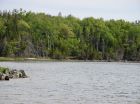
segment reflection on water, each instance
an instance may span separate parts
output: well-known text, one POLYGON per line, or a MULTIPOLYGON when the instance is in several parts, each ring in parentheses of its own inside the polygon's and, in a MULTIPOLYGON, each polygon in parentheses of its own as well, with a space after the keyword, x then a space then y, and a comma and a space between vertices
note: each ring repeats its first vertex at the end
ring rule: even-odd
POLYGON ((99 62, 101 63, 95 62, 0 62, 0 66, 3 66, 11 68, 20 69, 24 69, 25 71, 30 77, 26 79, 12 79, 9 81, 0 81, 0 104, 56 104, 140 104, 140 65, 135 63, 111 63, 99 62))

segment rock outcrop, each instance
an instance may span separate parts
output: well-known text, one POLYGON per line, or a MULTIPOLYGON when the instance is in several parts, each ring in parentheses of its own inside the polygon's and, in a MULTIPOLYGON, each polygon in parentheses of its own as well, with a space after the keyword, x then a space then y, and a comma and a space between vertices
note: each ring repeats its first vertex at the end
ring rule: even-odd
POLYGON ((0 66, 0 69, 2 69, 2 71, 0 71, 0 80, 7 80, 17 78, 27 78, 27 76, 24 70, 15 70, 17 69, 10 70, 6 68, 1 68, 0 66))
POLYGON ((24 70, 19 70, 13 69, 15 70, 10 70, 9 73, 9 77, 12 78, 27 78, 27 75, 26 75, 24 70))

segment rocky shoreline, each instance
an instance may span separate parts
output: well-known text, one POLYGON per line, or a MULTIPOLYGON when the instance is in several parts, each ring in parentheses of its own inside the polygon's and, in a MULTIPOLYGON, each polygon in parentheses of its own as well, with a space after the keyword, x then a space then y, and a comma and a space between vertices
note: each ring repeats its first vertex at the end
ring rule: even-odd
POLYGON ((27 78, 27 76, 24 70, 22 70, 10 69, 6 68, 0 67, 0 80, 7 80, 19 78, 27 78))

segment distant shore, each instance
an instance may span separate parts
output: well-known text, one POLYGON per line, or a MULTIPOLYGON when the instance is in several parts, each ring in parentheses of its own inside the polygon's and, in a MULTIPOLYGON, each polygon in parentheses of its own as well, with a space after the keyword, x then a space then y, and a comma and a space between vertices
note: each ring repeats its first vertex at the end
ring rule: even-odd
POLYGON ((0 61, 29 61, 27 60, 35 61, 39 61, 44 60, 46 61, 49 60, 47 61, 51 60, 49 61, 54 60, 56 59, 44 58, 38 58, 24 57, 0 57, 0 61))
POLYGON ((44 58, 39 57, 39 58, 24 57, 0 57, 0 62, 7 61, 57 61, 72 62, 118 62, 133 63, 140 63, 140 61, 134 61, 120 60, 85 60, 73 59, 69 58, 63 59, 58 59, 44 58))

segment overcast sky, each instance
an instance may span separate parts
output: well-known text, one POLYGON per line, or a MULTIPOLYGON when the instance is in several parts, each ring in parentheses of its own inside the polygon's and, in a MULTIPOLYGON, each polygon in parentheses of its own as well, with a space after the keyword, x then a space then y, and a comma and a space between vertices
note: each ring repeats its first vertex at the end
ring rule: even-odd
POLYGON ((30 10, 36 12, 43 12, 48 13, 52 15, 57 15, 59 11, 60 12, 61 12, 63 16, 65 16, 69 14, 71 14, 77 17, 81 18, 85 17, 89 17, 91 16, 97 18, 101 17, 105 19, 124 19, 130 21, 140 20, 140 0, 0 0, 0 10, 5 10, 5 9, 9 10, 23 8, 23 9, 28 11, 30 10))

